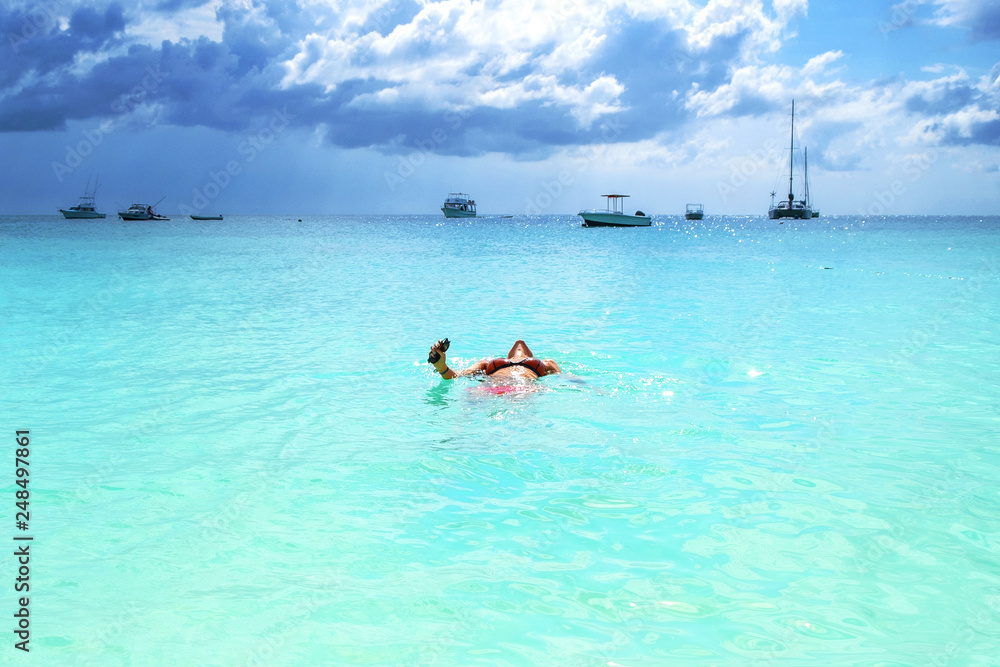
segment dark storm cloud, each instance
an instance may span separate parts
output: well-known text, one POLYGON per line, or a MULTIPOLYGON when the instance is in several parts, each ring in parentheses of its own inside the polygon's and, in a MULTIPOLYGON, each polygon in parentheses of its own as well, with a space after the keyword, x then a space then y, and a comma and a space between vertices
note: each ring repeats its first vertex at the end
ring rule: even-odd
POLYGON ((95 53, 108 46, 116 40, 126 25, 122 7, 113 2, 102 11, 87 7, 78 9, 70 16, 68 30, 60 30, 59 18, 51 5, 40 4, 34 11, 0 8, 0 32, 3 36, 3 46, 0 50, 0 90, 16 84, 28 73, 43 76, 73 63, 79 53, 95 53))
MULTIPOLYGON (((296 41, 276 25, 298 31, 302 20, 293 3, 272 3, 265 9, 271 24, 230 7, 218 10, 224 27, 221 43, 205 39, 162 42, 158 47, 136 45, 125 54, 112 56, 82 76, 66 67, 81 50, 96 51, 125 27, 121 7, 113 4, 102 13, 87 8, 76 11, 67 31, 51 29, 20 54, 20 75, 32 71, 37 75, 0 108, 0 131, 16 131, 62 128, 66 120, 104 117, 150 104, 159 107, 158 122, 232 130, 248 127, 256 117, 288 104, 294 105, 296 122, 308 126, 325 125, 327 140, 342 147, 379 147, 388 152, 408 149, 438 130, 447 130, 449 140, 436 148, 444 154, 475 155, 493 151, 534 154, 551 147, 590 142, 600 135, 600 123, 582 128, 566 106, 531 100, 511 109, 481 107, 449 120, 444 110, 428 110, 416 102, 362 109, 355 103, 359 95, 376 93, 396 84, 372 79, 356 79, 342 82, 329 92, 316 85, 279 86, 284 70, 277 64, 295 53, 296 41), (158 73, 155 85, 148 85, 151 72, 158 73)), ((699 61, 685 53, 682 36, 650 23, 624 27, 612 36, 591 72, 566 74, 560 84, 584 86, 606 71, 625 84, 626 117, 621 139, 647 137, 683 118, 682 106, 670 97, 673 90, 685 88, 693 70, 707 71, 706 82, 720 78, 719 69, 708 64, 712 54, 699 61), (637 54, 631 44, 640 39, 646 46, 637 54)), ((373 16, 382 34, 412 17, 419 8, 413 3, 400 3, 387 14, 373 16)), ((410 59, 429 59, 438 47, 433 36, 412 40, 397 56, 410 59)), ((527 65, 503 78, 514 82, 532 72, 527 65)), ((357 66, 365 66, 365 48, 351 54, 357 66)), ((16 24, 22 16, 6 16, 4 25, 16 24)), ((10 86, 14 75, 8 72, 6 83, 10 86)))
MULTIPOLYGON (((482 105, 458 113, 430 107, 426 99, 378 95, 402 84, 363 73, 391 70, 392 62, 433 64, 460 14, 448 15, 432 31, 417 32, 381 51, 358 35, 387 34, 416 17, 421 7, 411 0, 390 4, 340 35, 349 44, 343 65, 363 74, 331 85, 285 82, 285 62, 298 55, 301 68, 316 62, 337 72, 320 40, 301 41, 317 31, 317 22, 345 20, 335 13, 317 18, 290 0, 246 7, 224 4, 215 13, 222 25, 221 42, 206 38, 166 40, 157 45, 136 44, 123 51, 126 22, 140 23, 139 14, 126 16, 117 2, 100 9, 85 7, 72 12, 65 30, 53 19, 3 50, 0 91, 7 95, 0 109, 0 132, 61 129, 68 120, 105 119, 242 131, 279 109, 288 108, 297 127, 322 128, 327 141, 336 146, 394 153, 430 147, 439 154, 473 156, 497 151, 523 159, 537 159, 563 147, 606 141, 639 141, 665 133, 681 134, 694 118, 685 98, 691 89, 712 90, 728 82, 740 54, 754 35, 748 30, 715 38, 707 48, 691 51, 686 33, 658 21, 625 20, 609 22, 600 47, 577 66, 544 73, 547 88, 532 88, 509 109, 482 105), (622 87, 607 100, 584 99, 589 85, 612 80, 622 87), (582 101, 567 101, 551 94, 552 78, 562 87, 582 96, 582 101), (80 54, 97 54, 99 62, 87 71, 78 66, 80 54), (590 106, 607 103, 617 110, 592 112, 590 106)), ((496 53, 488 50, 453 76, 458 81, 488 81, 487 85, 516 87, 528 77, 540 73, 539 63, 556 56, 563 43, 536 44, 512 70, 487 78, 481 73, 496 53)), ((979 93, 968 85, 956 83, 952 89, 911 96, 906 105, 913 113, 944 114, 975 104, 979 93)), ((748 90, 725 113, 729 116, 760 116, 786 103, 748 90)), ((22 11, 0 10, 0 29, 17 36, 31 16, 22 11)), ((996 144, 996 127, 986 122, 970 137, 949 137, 950 141, 996 144)), ((165 13, 204 6, 200 0, 164 0, 154 6, 165 13)), ((816 147, 818 160, 822 160, 822 144, 816 147)), ((444 78, 435 90, 448 89, 444 78)))
MULTIPOLYGON (((163 41, 159 46, 133 45, 123 54, 108 57, 83 74, 70 67, 79 53, 115 52, 125 21, 120 5, 112 4, 101 13, 85 7, 74 12, 66 30, 58 30, 58 23, 20 43, 16 51, 5 51, 5 65, 0 78, 9 95, 0 109, 0 131, 48 130, 62 128, 67 120, 114 117, 145 104, 158 104, 163 110, 162 119, 173 124, 233 129, 245 126, 257 113, 270 114, 271 105, 262 109, 248 108, 240 100, 257 90, 266 91, 277 90, 278 72, 264 72, 290 42, 266 26, 233 19, 227 26, 222 44, 201 37, 197 40, 163 41), (20 87, 10 95, 11 87, 20 87)), ((8 14, 0 18, 2 27, 19 26, 24 16, 8 14)), ((279 92, 269 95, 281 101, 279 92)))
POLYGON ((676 93, 686 91, 694 80, 707 87, 717 85, 725 75, 725 70, 713 65, 714 52, 693 55, 688 48, 686 35, 680 30, 666 30, 661 23, 643 21, 620 24, 610 31, 602 48, 586 71, 592 75, 611 73, 626 88, 620 97, 621 104, 628 109, 620 114, 620 120, 627 126, 623 130, 623 140, 643 139, 675 126, 687 117, 682 96, 676 93))

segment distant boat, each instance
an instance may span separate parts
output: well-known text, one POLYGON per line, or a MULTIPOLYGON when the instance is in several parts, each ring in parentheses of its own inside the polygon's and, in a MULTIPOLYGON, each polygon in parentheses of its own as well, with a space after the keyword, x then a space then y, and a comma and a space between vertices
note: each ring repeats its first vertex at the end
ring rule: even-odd
POLYGON ((223 220, 223 215, 209 216, 200 216, 191 214, 190 217, 193 220, 200 221, 223 220))
POLYGON ((794 99, 792 105, 790 153, 789 160, 789 192, 787 201, 782 200, 775 204, 774 199, 776 192, 771 192, 771 203, 768 213, 769 219, 793 218, 798 219, 812 219, 813 213, 806 198, 795 201, 793 185, 794 141, 794 99))
POLYGON ((98 212, 95 205, 95 196, 97 188, 96 181, 94 191, 89 191, 89 178, 87 188, 77 204, 67 209, 59 209, 66 219, 102 219, 106 217, 106 214, 98 212))
POLYGON ((446 218, 471 218, 477 216, 476 205, 475 201, 468 198, 468 195, 461 193, 450 193, 446 199, 441 209, 446 218))
POLYGON ((704 208, 702 204, 687 204, 685 215, 685 219, 690 220, 702 220, 704 216, 704 208))
POLYGON ((122 220, 131 221, 162 220, 170 220, 170 218, 159 214, 154 211, 152 207, 145 204, 135 203, 126 210, 119 211, 118 215, 122 220))
POLYGON ((607 201, 606 209, 602 211, 598 209, 583 210, 578 213, 583 219, 582 227, 628 227, 651 226, 651 217, 646 215, 641 211, 637 211, 633 216, 623 213, 623 199, 630 195, 618 194, 603 195, 607 201))

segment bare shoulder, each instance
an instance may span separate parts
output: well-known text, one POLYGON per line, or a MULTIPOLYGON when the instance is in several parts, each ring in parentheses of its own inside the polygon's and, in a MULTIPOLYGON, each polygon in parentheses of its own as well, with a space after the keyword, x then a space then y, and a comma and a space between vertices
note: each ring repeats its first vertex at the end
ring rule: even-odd
POLYGON ((544 359, 543 361, 547 369, 548 373, 561 373, 562 371, 556 361, 552 359, 544 359))

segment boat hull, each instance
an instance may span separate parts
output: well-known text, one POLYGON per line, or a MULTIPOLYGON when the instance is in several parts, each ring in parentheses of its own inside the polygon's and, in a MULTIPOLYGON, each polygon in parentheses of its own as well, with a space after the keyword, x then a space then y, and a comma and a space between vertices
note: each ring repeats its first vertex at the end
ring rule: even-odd
POLYGON ((582 227, 642 227, 651 225, 651 216, 628 215, 623 213, 603 212, 580 212, 579 214, 583 219, 582 227))
POLYGON ((170 218, 159 215, 141 215, 135 214, 119 213, 119 217, 123 220, 128 221, 150 221, 148 220, 165 221, 170 220, 170 218))
POLYGON ((446 207, 442 207, 442 211, 446 218, 474 218, 478 216, 475 211, 465 211, 446 207))
POLYGON ((797 208, 793 209, 781 208, 776 208, 769 210, 768 215, 769 219, 810 219, 814 217, 812 210, 807 208, 797 208))
POLYGON ((66 219, 102 219, 106 217, 106 214, 93 211, 78 211, 62 209, 59 209, 66 219))
POLYGON ((118 217, 123 220, 128 221, 147 221, 151 220, 164 221, 170 220, 169 217, 158 214, 153 211, 151 206, 139 203, 135 203, 127 209, 118 211, 118 217))
POLYGON ((686 207, 685 214, 685 220, 702 220, 704 215, 704 208, 702 204, 689 203, 686 207))
POLYGON ((216 216, 202 216, 190 215, 190 219, 198 221, 204 221, 223 220, 223 216, 220 215, 216 216))

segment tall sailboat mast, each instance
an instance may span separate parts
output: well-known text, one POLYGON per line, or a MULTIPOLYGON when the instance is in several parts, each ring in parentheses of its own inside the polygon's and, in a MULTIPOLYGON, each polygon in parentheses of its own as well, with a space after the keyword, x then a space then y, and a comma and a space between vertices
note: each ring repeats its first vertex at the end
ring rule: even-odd
POLYGON ((790 209, 794 198, 793 189, 793 174, 794 152, 794 98, 792 102, 791 129, 790 136, 790 148, 789 171, 789 194, 788 196, 789 202, 790 209))
POLYGON ((808 163, 807 148, 804 148, 804 182, 805 180, 804 189, 804 200, 806 205, 809 206, 809 188, 808 167, 808 163))
MULTIPOLYGON (((776 204, 774 200, 775 192, 771 192, 771 204, 768 210, 768 216, 771 220, 784 218, 805 219, 814 217, 814 212, 810 209, 809 194, 808 173, 805 174, 806 183, 804 187, 804 198, 795 201, 794 186, 794 166, 795 130, 794 126, 795 110, 794 100, 792 100, 791 125, 789 142, 788 189, 788 200, 782 200, 776 204)), ((807 157, 804 156, 804 168, 807 169, 807 157)), ((779 167, 778 181, 781 176, 779 167)))

